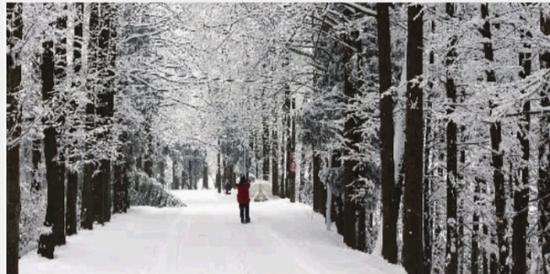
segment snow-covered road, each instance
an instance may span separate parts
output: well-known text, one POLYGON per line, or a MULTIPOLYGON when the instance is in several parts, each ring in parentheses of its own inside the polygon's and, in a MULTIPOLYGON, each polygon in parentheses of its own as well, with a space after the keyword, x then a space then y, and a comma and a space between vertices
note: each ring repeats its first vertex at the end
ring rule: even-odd
POLYGON ((352 250, 344 246, 341 237, 334 232, 326 230, 321 215, 313 214, 310 207, 300 204, 292 204, 285 200, 274 200, 262 203, 252 203, 250 207, 252 223, 244 225, 240 223, 235 196, 222 196, 213 191, 174 191, 189 206, 184 208, 167 208, 133 207, 128 214, 118 214, 105 226, 96 226, 93 231, 79 231, 78 235, 67 238, 67 245, 56 248, 54 261, 39 257, 34 251, 20 259, 21 274, 57 274, 126 273, 131 274, 234 273, 238 274, 251 273, 329 273, 394 274, 405 273, 402 268, 388 264, 378 257, 352 250))

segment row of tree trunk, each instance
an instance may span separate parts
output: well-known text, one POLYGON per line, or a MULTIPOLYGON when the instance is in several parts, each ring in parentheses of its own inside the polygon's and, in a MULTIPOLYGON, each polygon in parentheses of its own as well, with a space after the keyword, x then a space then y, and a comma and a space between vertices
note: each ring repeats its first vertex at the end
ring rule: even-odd
MULTIPOLYGON (((172 156, 172 180, 171 189, 197 189, 199 185, 197 185, 199 178, 202 178, 202 189, 209 189, 209 169, 205 159, 195 158, 194 157, 182 160, 176 156, 172 156)), ((218 185, 216 182, 216 188, 218 185)))
MULTIPOLYGON (((424 107, 432 108, 430 98, 425 99, 426 88, 421 85, 424 75, 424 6, 411 4, 407 9, 406 87, 405 134, 404 159, 396 177, 394 142, 394 100, 392 89, 391 41, 389 3, 377 3, 376 8, 380 105, 380 144, 382 218, 382 256, 393 264, 401 261, 408 273, 432 273, 433 244, 443 228, 446 232, 444 273, 459 273, 466 267, 473 273, 525 273, 528 269, 527 239, 529 194, 529 137, 531 108, 529 100, 523 104, 517 137, 521 146, 521 162, 515 169, 519 171, 509 179, 511 193, 507 194, 502 147, 502 127, 499 118, 490 123, 487 131, 491 146, 492 188, 494 192, 494 209, 496 213, 496 235, 490 240, 497 248, 480 247, 479 241, 490 234, 478 208, 474 209, 472 219, 472 244, 465 244, 462 239, 466 228, 461 192, 465 191, 464 176, 459 170, 466 164, 466 152, 463 146, 465 126, 452 118, 446 119, 442 127, 425 112, 424 107), (434 224, 436 208, 440 201, 432 200, 436 187, 431 179, 430 160, 435 157, 446 165, 437 169, 438 176, 445 176, 446 199, 444 203, 446 216, 445 224, 434 224), (430 138, 437 138, 433 130, 443 131, 444 152, 437 152, 426 145, 430 138), (401 201, 403 216, 403 244, 400 260, 397 242, 401 201), (467 245, 471 251, 467 266, 461 258, 467 245), (509 225, 513 236, 506 236, 509 225), (506 212, 510 205, 514 212, 506 212), (508 216, 512 216, 510 225, 508 216)), ((356 145, 364 141, 357 132, 363 122, 350 111, 345 114, 343 136, 346 142, 342 153, 334 150, 331 161, 324 161, 322 155, 312 143, 313 210, 324 215, 329 223, 334 221, 346 244, 354 249, 365 250, 364 224, 365 208, 352 199, 356 186, 355 182, 361 175, 356 161, 347 157, 355 153, 356 145), (321 182, 320 173, 323 168, 339 168, 342 163, 341 192, 328 182, 321 182), (328 167, 323 167, 323 162, 331 163, 328 167)), ((285 99, 282 137, 278 138, 277 126, 273 126, 271 147, 272 191, 276 196, 293 198, 294 175, 291 171, 295 146, 293 122, 287 118, 290 101, 287 93, 285 99), (280 180, 278 166, 283 167, 280 180), (278 157, 279 151, 285 157, 278 157), (277 147, 280 142, 284 148, 277 147)), ((550 239, 547 232, 550 209, 548 179, 548 133, 545 129, 549 121, 548 116, 542 115, 539 151, 538 188, 540 241, 541 254, 549 254, 550 239)), ((451 34, 447 44, 448 49, 443 59, 446 70, 444 81, 447 117, 454 117, 456 106, 466 100, 458 93, 453 67, 459 57, 457 48, 458 38, 456 34, 451 34)), ((480 4, 480 17, 484 20, 478 31, 484 39, 480 50, 489 65, 494 62, 491 28, 499 26, 490 22, 489 4, 480 4)), ((360 58, 351 58, 355 52, 361 52, 361 43, 354 44, 354 32, 350 31, 341 38, 347 46, 340 52, 345 63, 360 62, 360 58)), ((532 64, 530 46, 526 41, 519 56, 520 78, 527 78, 530 74, 532 64)), ((358 83, 351 80, 350 72, 344 70, 343 98, 353 99, 359 88, 358 83)), ((488 186, 482 178, 476 178, 473 201, 477 208, 488 186)), ((457 4, 447 3, 444 10, 447 18, 456 19, 457 4)), ((541 14, 541 31, 546 35, 550 35, 549 15, 541 14)), ((541 69, 550 68, 550 52, 546 51, 540 54, 541 69)), ((485 71, 485 82, 496 83, 496 74, 492 68, 485 71)), ((541 104, 543 108, 549 105, 547 84, 541 91, 541 104)), ((542 269, 548 274, 550 263, 544 258, 542 269)), ((434 53, 429 53, 429 66, 435 65, 434 53)), ((523 31, 522 39, 529 40, 531 33, 523 31)), ((426 87, 431 94, 434 86, 429 80, 426 87)), ((436 23, 432 20, 430 29, 435 32, 436 23)), ((498 106, 492 103, 488 108, 491 112, 498 106)), ((343 13, 350 18, 354 14, 343 13)))
MULTIPOLYGON (((429 180, 423 180, 423 163, 427 165, 427 159, 423 159, 423 155, 429 156, 430 152, 424 153, 424 127, 423 108, 423 90, 418 84, 421 80, 423 69, 423 32, 422 5, 412 5, 408 7, 407 50, 407 94, 405 156, 404 165, 405 177, 402 263, 408 273, 431 273, 431 249, 426 249, 430 233, 430 222, 423 221, 423 216, 430 216, 429 209, 429 180), (419 241, 423 236, 424 229, 424 241, 419 241)), ((496 215, 496 239, 492 239, 497 251, 479 247, 480 232, 479 227, 480 216, 475 210, 473 218, 473 232, 471 250, 471 273, 526 273, 528 269, 527 264, 527 239, 529 192, 529 147, 530 101, 523 104, 517 137, 521 146, 522 160, 517 173, 521 176, 511 178, 513 199, 512 238, 511 243, 507 238, 507 219, 506 205, 508 201, 503 170, 503 163, 501 123, 498 119, 490 124, 489 131, 492 153, 493 181, 495 198, 494 203, 496 215), (512 265, 507 259, 511 256, 512 265)), ((388 91, 391 86, 389 19, 386 4, 378 3, 377 8, 379 55, 381 128, 380 132, 381 146, 383 219, 383 238, 382 255, 390 262, 397 262, 396 228, 399 203, 398 192, 395 188, 393 154, 393 128, 391 95, 388 91)), ((460 181, 462 177, 458 171, 458 162, 465 163, 465 152, 457 149, 459 128, 456 122, 449 118, 446 128, 446 160, 447 176, 446 227, 447 231, 445 273, 459 273, 459 252, 464 245, 458 235, 463 235, 463 220, 457 217, 458 205, 458 193, 462 187, 460 181)), ((545 231, 548 225, 548 168, 546 159, 539 159, 539 203, 541 238, 541 254, 548 254, 548 235, 545 231)), ((482 53, 489 64, 494 62, 489 8, 489 4, 481 4, 480 9, 484 22, 479 31, 484 39, 482 53)), ((449 69, 445 82, 447 102, 447 115, 452 116, 458 101, 457 92, 452 73, 449 69)), ((519 56, 519 64, 522 68, 521 79, 529 76, 531 69, 530 45, 526 43, 519 56)), ((457 39, 456 35, 451 35, 448 52, 445 57, 445 65, 450 69, 457 57, 456 47, 457 39)), ((543 129, 539 149, 539 157, 547 157, 548 141, 548 132, 543 129)), ((545 35, 550 35, 550 25, 546 15, 541 15, 541 30, 545 35)), ((475 188, 474 202, 478 201, 485 184, 480 178, 475 188)), ((541 53, 541 69, 548 68, 550 52, 541 53)), ((453 19, 456 9, 455 4, 447 3, 445 9, 448 17, 453 19)), ((543 107, 548 105, 548 86, 542 89, 541 103, 543 107)), ((496 82, 495 70, 486 69, 486 82, 496 82)), ((543 272, 548 273, 547 261, 543 258, 543 272)), ((541 129, 549 121, 543 114, 541 129)), ((527 31, 523 31, 522 39, 532 35, 527 31)), ((483 224, 483 234, 487 234, 487 225, 483 224)), ((492 104, 488 106, 491 111, 498 105, 492 104)))
MULTIPOLYGON (((115 163, 108 158, 98 159, 90 153, 83 159, 78 159, 70 149, 75 145, 64 142, 64 134, 70 134, 76 131, 74 120, 68 123, 69 116, 81 113, 72 91, 87 86, 90 92, 91 99, 85 108, 86 131, 91 132, 101 129, 95 140, 87 138, 83 148, 90 152, 93 145, 101 141, 108 142, 112 134, 109 130, 114 113, 114 99, 116 87, 115 69, 117 17, 116 5, 92 3, 90 12, 88 56, 82 55, 84 5, 83 3, 61 4, 61 13, 54 23, 54 28, 60 33, 74 32, 74 42, 71 48, 65 36, 44 39, 42 43, 41 63, 39 67, 41 84, 42 103, 53 108, 54 118, 44 117, 43 140, 34 140, 32 144, 43 144, 42 150, 33 146, 32 163, 37 173, 42 151, 44 157, 47 187, 47 207, 44 226, 51 229, 40 236, 38 252, 45 257, 53 258, 55 246, 65 244, 67 235, 77 234, 77 204, 80 190, 82 199, 80 226, 85 229, 92 229, 94 222, 102 224, 110 220, 111 210, 116 213, 125 212, 129 206, 128 193, 129 178, 128 167, 121 159, 115 163), (82 67, 84 56, 88 60, 88 70, 97 72, 97 77, 87 79, 84 84, 82 67), (73 26, 75 30, 68 30, 68 15, 71 11, 74 19, 73 26), (70 47, 73 51, 72 67, 68 65, 67 53, 70 47), (82 189, 79 189, 79 173, 83 173, 82 189), (69 68, 74 79, 67 79, 69 68), (65 163, 72 163, 69 168, 65 163), (85 165, 74 164, 80 162, 85 165)), ((16 95, 21 85, 21 59, 14 47, 23 38, 22 3, 8 4, 8 23, 12 31, 8 33, 8 40, 12 50, 8 52, 8 127, 13 144, 8 144, 8 230, 7 273, 18 273, 19 215, 21 203, 19 195, 19 135, 21 131, 20 111, 21 107, 16 95)), ((33 179, 33 188, 41 189, 37 179, 33 179)))

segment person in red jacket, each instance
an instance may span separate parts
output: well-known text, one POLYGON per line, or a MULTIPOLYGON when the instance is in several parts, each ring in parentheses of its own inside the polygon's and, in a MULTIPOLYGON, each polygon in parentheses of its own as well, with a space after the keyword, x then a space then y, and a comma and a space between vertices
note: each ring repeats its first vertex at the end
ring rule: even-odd
POLYGON ((250 184, 248 180, 248 179, 243 176, 240 179, 239 183, 237 186, 238 193, 237 194, 237 200, 239 204, 241 223, 249 223, 250 221, 249 210, 249 204, 250 200, 249 193, 250 184))

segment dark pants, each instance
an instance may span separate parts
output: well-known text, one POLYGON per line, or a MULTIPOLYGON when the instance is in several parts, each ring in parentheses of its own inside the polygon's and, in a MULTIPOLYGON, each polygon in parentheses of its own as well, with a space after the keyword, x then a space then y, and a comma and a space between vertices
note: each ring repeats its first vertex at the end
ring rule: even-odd
POLYGON ((240 214, 241 223, 246 223, 250 222, 249 209, 249 203, 242 203, 244 204, 239 204, 240 214))

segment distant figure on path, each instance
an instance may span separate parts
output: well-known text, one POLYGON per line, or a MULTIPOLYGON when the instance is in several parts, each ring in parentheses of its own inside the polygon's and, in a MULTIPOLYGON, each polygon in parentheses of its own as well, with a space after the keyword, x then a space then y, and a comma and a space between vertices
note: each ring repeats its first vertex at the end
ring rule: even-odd
POLYGON ((225 194, 228 195, 230 194, 231 190, 231 183, 228 181, 227 180, 224 186, 225 190, 225 194))
POLYGON ((250 200, 249 193, 250 184, 248 180, 245 176, 241 176, 239 183, 237 186, 238 193, 237 194, 237 200, 239 204, 240 214, 241 223, 249 223, 250 221, 249 210, 249 204, 250 200))

